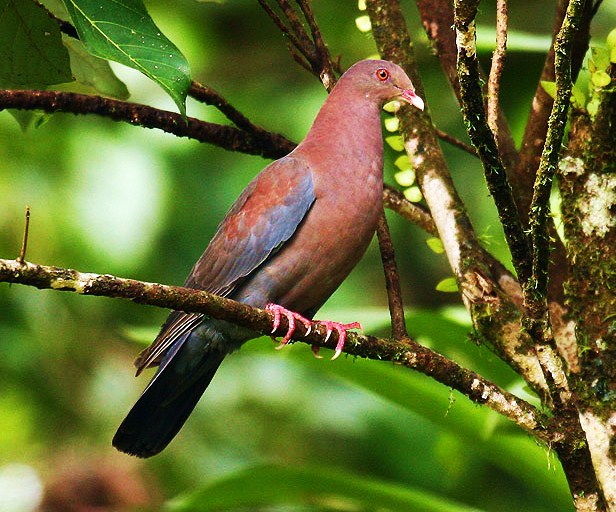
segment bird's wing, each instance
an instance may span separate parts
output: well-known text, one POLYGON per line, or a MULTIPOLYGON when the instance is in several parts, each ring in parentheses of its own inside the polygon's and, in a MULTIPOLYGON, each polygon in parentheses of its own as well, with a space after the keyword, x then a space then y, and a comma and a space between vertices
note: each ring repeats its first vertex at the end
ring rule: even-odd
MULTIPOLYGON (((200 289, 226 297, 269 257, 279 250, 284 243, 292 237, 314 202, 315 196, 311 171, 307 164, 291 155, 270 164, 255 178, 238 198, 221 223, 207 248, 192 270, 185 283, 186 287, 200 289)), ((204 318, 203 314, 176 312, 171 313, 152 345, 142 352, 135 362, 138 372, 159 362, 161 357, 175 341, 196 327, 204 318)))

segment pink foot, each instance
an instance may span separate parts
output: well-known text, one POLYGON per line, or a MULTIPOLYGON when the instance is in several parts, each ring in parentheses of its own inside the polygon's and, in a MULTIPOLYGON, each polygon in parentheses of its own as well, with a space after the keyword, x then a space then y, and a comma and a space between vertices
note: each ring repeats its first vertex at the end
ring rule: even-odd
POLYGON ((287 332, 276 349, 278 350, 283 348, 290 340, 295 330, 296 320, 297 320, 304 324, 307 330, 306 335, 310 334, 311 328, 311 321, 299 314, 276 304, 271 303, 267 305, 265 309, 273 313, 274 317, 272 333, 276 332, 280 325, 281 316, 284 315, 287 319, 289 326, 287 332))
MULTIPOLYGON (((359 329, 363 330, 363 328, 359 322, 355 322, 347 324, 342 324, 337 322, 316 320, 314 321, 323 324, 326 328, 326 336, 325 341, 327 341, 335 329, 338 335, 338 340, 333 357, 330 360, 334 360, 338 358, 342 352, 346 339, 348 330, 353 329, 359 329)), ((315 356, 319 358, 318 353, 320 347, 313 345, 312 350, 315 356)))

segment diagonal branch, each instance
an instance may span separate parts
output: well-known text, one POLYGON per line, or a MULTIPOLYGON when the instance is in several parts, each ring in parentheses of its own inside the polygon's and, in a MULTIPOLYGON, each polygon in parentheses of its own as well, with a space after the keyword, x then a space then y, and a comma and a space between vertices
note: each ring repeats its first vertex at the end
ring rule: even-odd
POLYGON ((267 0, 258 0, 261 6, 279 29, 290 40, 289 50, 294 59, 303 67, 319 78, 329 93, 337 81, 334 71, 338 68, 332 60, 312 11, 309 0, 295 0, 310 30, 310 36, 306 30, 298 14, 288 0, 275 0, 286 19, 286 23, 269 4, 267 0))
MULTIPOLYGON (((20 263, 15 260, 0 259, 0 282, 18 283, 39 288, 73 292, 85 295, 102 296, 127 299, 134 302, 190 312, 199 312, 243 326, 262 334, 270 334, 273 317, 269 312, 205 292, 192 289, 145 282, 54 267, 37 265, 29 262, 20 263)), ((349 333, 344 349, 346 354, 382 361, 391 361, 406 367, 417 370, 462 393, 477 403, 485 405, 503 415, 540 440, 549 444, 555 440, 552 436, 558 434, 545 426, 547 421, 543 414, 530 404, 442 355, 414 342, 395 342, 375 337, 349 333)), ((317 322, 313 322, 310 334, 306 336, 306 327, 298 323, 294 340, 334 349, 338 335, 332 334, 327 341, 326 328, 317 322)), ((288 326, 283 318, 277 333, 285 332, 288 326)))
POLYGON ((178 114, 144 105, 101 97, 69 92, 18 90, 0 90, 0 111, 9 108, 25 110, 42 110, 49 113, 64 112, 76 114, 93 114, 103 116, 115 121, 121 121, 147 128, 156 128, 172 134, 214 144, 225 149, 272 158, 278 158, 285 155, 294 148, 295 144, 282 135, 265 131, 249 134, 235 127, 215 124, 188 117, 186 121, 178 114))

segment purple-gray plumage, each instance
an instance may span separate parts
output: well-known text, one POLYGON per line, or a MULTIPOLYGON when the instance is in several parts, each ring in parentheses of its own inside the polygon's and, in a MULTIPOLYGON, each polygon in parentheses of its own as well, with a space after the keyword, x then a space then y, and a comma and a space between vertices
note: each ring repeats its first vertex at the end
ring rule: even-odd
MULTIPOLYGON (((423 102, 415 93, 411 81, 400 67, 388 61, 366 60, 356 64, 343 74, 322 107, 305 139, 288 155, 268 165, 248 186, 229 210, 207 248, 190 273, 185 285, 225 296, 261 308, 268 307, 293 319, 311 318, 338 287, 363 255, 373 236, 382 207, 382 181, 383 149, 380 114, 383 103, 397 98, 423 110, 423 102)), ((148 458, 164 449, 180 429, 210 382, 224 357, 257 334, 246 329, 199 314, 176 312, 171 313, 154 342, 137 359, 138 374, 146 367, 160 365, 157 372, 116 433, 112 444, 122 452, 148 458)), ((355 326, 327 322, 328 329, 336 329, 343 345, 346 330, 355 326)))

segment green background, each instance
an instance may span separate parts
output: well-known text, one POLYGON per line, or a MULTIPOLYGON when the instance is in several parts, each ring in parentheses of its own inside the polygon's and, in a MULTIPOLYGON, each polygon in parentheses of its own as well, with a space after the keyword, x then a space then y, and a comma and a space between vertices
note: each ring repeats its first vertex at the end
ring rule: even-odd
MULTIPOLYGON (((512 425, 427 378, 388 364, 342 357, 335 362, 314 359, 307 345, 297 344, 278 352, 267 338, 252 341, 226 360, 199 406, 175 441, 159 456, 143 461, 115 452, 109 441, 148 378, 133 379, 132 358, 154 337, 167 311, 117 300, 93 298, 0 283, 0 511, 32 510, 44 487, 48 510, 62 510, 57 503, 99 500, 110 510, 139 509, 156 510, 171 498, 174 507, 204 510, 440 510, 547 511, 572 509, 562 471, 554 456, 512 425)), ((0 123, 0 258, 16 258, 20 249, 25 205, 31 206, 32 217, 27 259, 35 262, 170 284, 181 284, 230 204, 267 161, 188 140, 91 116, 54 115, 24 132, 9 113, 1 112, 0 123)), ((174 3, 155 1, 145 3, 159 27, 190 61, 193 78, 215 88, 255 123, 300 141, 327 94, 318 81, 293 62, 286 48, 286 41, 255 2, 201 3, 183 0, 174 3)), ((468 319, 456 295, 434 291, 437 283, 450 275, 444 255, 435 255, 425 244, 427 235, 389 212, 412 336, 529 399, 520 379, 488 352, 473 343, 468 319)), ((502 87, 502 103, 519 142, 551 33, 554 2, 519 1, 510 4, 512 33, 502 87)), ((387 335, 388 315, 379 255, 374 243, 363 261, 317 316, 342 321, 361 321, 367 332, 387 335)), ((444 144, 451 172, 486 247, 504 261, 508 256, 477 160, 444 144)), ((460 111, 420 28, 415 7, 409 2, 404 8, 415 45, 430 112, 437 127, 465 140, 460 111)), ((376 52, 371 36, 357 31, 354 19, 361 14, 353 2, 314 1, 314 11, 331 52, 345 67, 376 52)), ((133 71, 114 65, 134 101, 176 111, 176 105, 159 87, 133 71)), ((592 34, 601 42, 614 23, 616 5, 605 1, 592 34)), ((214 122, 225 122, 216 110, 188 99, 187 115, 214 122)), ((483 3, 479 28, 494 26, 493 4, 483 3)), ((395 152, 387 149, 385 179, 393 185, 395 152)), ((491 38, 480 33, 483 63, 488 68, 491 38)))

